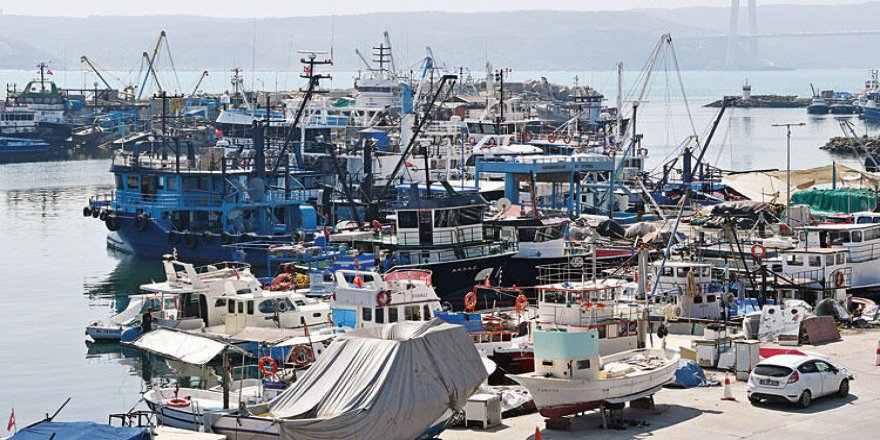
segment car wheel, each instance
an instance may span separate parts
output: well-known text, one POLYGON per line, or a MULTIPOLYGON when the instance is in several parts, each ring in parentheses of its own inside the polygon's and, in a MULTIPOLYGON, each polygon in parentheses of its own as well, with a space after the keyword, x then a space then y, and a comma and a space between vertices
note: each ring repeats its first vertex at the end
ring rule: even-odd
POLYGON ((839 397, 844 398, 842 397, 847 397, 849 393, 849 383, 848 379, 843 379, 840 384, 839 388, 836 395, 839 397))
POLYGON ((761 399, 757 397, 753 396, 748 396, 748 400, 754 405, 758 405, 761 401, 761 399))
POLYGON ((805 390, 800 397, 797 403, 802 408, 807 408, 810 406, 812 398, 811 399, 811 394, 809 390, 805 390))

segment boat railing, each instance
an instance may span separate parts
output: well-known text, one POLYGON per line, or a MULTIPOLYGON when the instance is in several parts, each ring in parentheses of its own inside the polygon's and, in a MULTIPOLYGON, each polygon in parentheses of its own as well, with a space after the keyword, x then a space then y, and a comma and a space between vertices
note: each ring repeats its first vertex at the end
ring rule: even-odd
POLYGON ((553 284, 569 282, 588 281, 594 279, 593 273, 599 279, 606 278, 605 271, 615 269, 617 266, 606 262, 598 261, 593 262, 587 255, 572 255, 566 262, 543 265, 537 265, 538 275, 537 279, 539 284, 553 284))
POLYGON ((167 210, 179 209, 191 207, 220 207, 224 205, 241 203, 284 202, 288 201, 295 202, 305 200, 306 192, 302 190, 293 190, 289 191, 279 190, 267 191, 259 202, 252 200, 243 199, 243 193, 233 192, 225 194, 207 191, 192 190, 182 194, 167 193, 163 194, 152 194, 135 191, 117 190, 110 194, 92 196, 90 201, 91 205, 98 207, 113 206, 117 209, 128 208, 133 208, 167 210))
POLYGON ((844 267, 829 271, 827 268, 819 268, 790 273, 776 274, 776 285, 783 287, 798 287, 810 284, 819 284, 822 289, 848 288, 852 286, 852 267, 844 267))
POLYGON ((849 262, 856 263, 874 260, 880 258, 880 240, 872 240, 872 241, 858 245, 847 244, 845 248, 849 250, 848 258, 849 262))

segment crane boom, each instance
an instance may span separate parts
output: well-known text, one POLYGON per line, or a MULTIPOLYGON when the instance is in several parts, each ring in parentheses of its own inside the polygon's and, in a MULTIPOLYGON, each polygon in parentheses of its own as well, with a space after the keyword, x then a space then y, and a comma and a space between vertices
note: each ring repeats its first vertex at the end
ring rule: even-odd
POLYGON ((208 70, 203 71, 191 93, 184 104, 181 112, 185 114, 188 108, 192 101, 193 97, 196 93, 201 84, 206 76, 208 76, 208 70))
POLYGON ((108 90, 112 90, 111 86, 108 82, 103 76, 98 69, 84 54, 81 58, 81 63, 86 63, 89 67, 98 77, 104 84, 108 90))

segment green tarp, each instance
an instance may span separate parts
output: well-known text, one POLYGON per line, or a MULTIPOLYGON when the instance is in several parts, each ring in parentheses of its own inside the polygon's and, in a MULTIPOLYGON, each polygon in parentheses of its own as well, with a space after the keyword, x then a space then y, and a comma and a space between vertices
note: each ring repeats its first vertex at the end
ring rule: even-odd
POLYGON ((834 190, 813 190, 798 191, 791 195, 791 205, 806 204, 810 205, 812 214, 827 215, 841 213, 845 214, 862 211, 873 211, 877 205, 877 195, 874 191, 842 189, 834 190))

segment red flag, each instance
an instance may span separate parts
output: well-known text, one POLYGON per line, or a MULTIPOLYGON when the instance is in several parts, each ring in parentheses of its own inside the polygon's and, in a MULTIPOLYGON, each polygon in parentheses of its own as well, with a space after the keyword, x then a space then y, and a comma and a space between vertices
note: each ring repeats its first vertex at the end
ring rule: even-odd
POLYGON ((412 168, 414 165, 410 162, 405 162, 405 166, 408 168, 412 168))
POLYGON ((355 278, 353 283, 359 288, 362 288, 364 284, 362 279, 359 274, 356 274, 355 278))
POLYGON ((224 136, 223 132, 217 128, 215 127, 214 126, 214 131, 215 135, 220 136, 224 136))
POLYGON ((11 431, 15 426, 15 422, 14 409, 13 409, 9 418, 9 420, 7 426, 7 431, 11 431))
POLYGON ((53 71, 48 69, 47 69, 46 73, 49 75, 54 75, 53 71))
POLYGON ((308 67, 304 67, 304 73, 308 75, 312 74, 312 69, 308 67))

